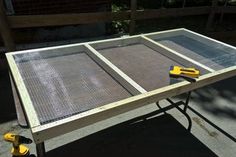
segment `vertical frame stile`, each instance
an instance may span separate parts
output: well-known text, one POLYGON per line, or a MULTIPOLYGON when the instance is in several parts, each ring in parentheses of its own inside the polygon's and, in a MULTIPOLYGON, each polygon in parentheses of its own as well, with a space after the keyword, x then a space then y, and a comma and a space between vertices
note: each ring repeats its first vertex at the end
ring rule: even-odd
POLYGON ((35 110, 28 92, 26 87, 21 76, 15 61, 13 56, 9 53, 7 54, 6 54, 10 69, 13 76, 13 80, 16 85, 17 88, 16 88, 19 92, 20 97, 23 104, 24 110, 26 114, 28 122, 31 128, 35 127, 40 125, 40 122, 38 118, 37 114, 35 110))
POLYGON ((130 0, 130 7, 131 5, 130 14, 130 21, 129 34, 132 35, 135 33, 136 22, 136 18, 137 4, 137 0, 130 0))

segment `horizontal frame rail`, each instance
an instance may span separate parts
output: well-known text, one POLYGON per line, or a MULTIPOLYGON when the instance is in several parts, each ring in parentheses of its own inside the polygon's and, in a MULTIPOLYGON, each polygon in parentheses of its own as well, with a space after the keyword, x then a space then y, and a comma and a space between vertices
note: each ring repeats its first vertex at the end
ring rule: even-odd
POLYGON ((113 64, 107 59, 98 52, 92 47, 88 44, 85 44, 85 45, 88 50, 86 53, 92 58, 102 67, 120 83, 125 88, 134 95, 141 94, 139 93, 144 93, 147 91, 143 88, 117 67, 113 64))
POLYGON ((42 142, 46 140, 60 135, 92 124, 120 114, 149 104, 154 103, 160 100, 187 92, 207 85, 228 78, 232 77, 236 75, 236 66, 232 67, 210 73, 199 77, 195 83, 190 83, 185 81, 161 88, 148 92, 128 98, 123 100, 108 104, 98 108, 93 109, 83 113, 54 122, 36 127, 32 128, 32 133, 36 143, 42 142))
POLYGON ((11 28, 24 28, 35 27, 54 26, 72 25, 81 24, 85 24, 101 22, 106 22, 116 20, 128 20, 130 15, 129 11, 125 12, 126 11, 117 13, 106 12, 88 13, 68 14, 62 14, 42 15, 28 15, 12 16, 8 16, 8 18, 9 24, 11 28))
MULTIPOLYGON (((110 12, 103 12, 89 13, 67 14, 63 14, 41 15, 29 15, 7 16, 8 21, 11 28, 25 28, 36 27, 53 26, 74 25, 81 24, 85 24, 101 22, 107 22, 116 20, 120 21, 125 20, 130 20, 131 18, 131 11, 129 10, 130 11, 110 12)), ((138 20, 156 18, 165 17, 178 16, 201 15, 210 13, 212 7, 210 6, 205 6, 201 7, 197 7, 177 8, 159 9, 155 9, 139 10, 135 11, 135 20, 138 20)), ((221 7, 216 7, 215 10, 216 13, 236 13, 236 7, 234 6, 223 6, 221 7)))
POLYGON ((145 44, 146 44, 153 48, 157 49, 163 54, 171 58, 176 60, 177 59, 183 63, 190 63, 194 64, 198 67, 209 72, 213 72, 216 71, 212 69, 194 60, 171 49, 145 36, 142 36, 143 39, 146 40, 145 44))

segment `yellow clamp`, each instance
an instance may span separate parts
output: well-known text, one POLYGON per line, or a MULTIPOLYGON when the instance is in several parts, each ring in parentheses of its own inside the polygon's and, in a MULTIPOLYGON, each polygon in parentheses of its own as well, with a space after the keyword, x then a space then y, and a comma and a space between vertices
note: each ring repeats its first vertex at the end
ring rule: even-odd
POLYGON ((170 77, 178 78, 182 78, 181 77, 191 82, 195 82, 196 81, 195 78, 198 78, 200 75, 200 71, 194 68, 185 68, 178 66, 171 66, 170 69, 169 73, 170 77))

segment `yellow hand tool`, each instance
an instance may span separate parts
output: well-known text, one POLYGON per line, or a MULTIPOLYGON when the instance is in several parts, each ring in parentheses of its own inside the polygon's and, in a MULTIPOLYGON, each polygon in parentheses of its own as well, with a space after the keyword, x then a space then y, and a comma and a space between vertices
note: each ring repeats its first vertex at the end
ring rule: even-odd
POLYGON ((32 140, 28 138, 18 135, 11 133, 6 133, 4 136, 4 140, 13 144, 13 146, 11 150, 11 154, 14 156, 16 156, 25 157, 30 155, 29 148, 22 144, 25 143, 23 144, 28 144, 32 143, 32 140))
POLYGON ((169 73, 170 77, 177 78, 183 78, 190 82, 196 82, 196 78, 198 78, 200 74, 200 71, 194 68, 185 68, 178 66, 171 66, 170 69, 169 73))

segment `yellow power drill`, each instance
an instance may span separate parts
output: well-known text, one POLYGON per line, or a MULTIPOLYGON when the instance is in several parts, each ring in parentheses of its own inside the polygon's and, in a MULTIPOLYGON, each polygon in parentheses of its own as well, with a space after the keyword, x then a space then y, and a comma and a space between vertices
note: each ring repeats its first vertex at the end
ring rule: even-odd
POLYGON ((6 133, 4 136, 4 140, 13 144, 13 146, 11 150, 11 154, 15 157, 25 157, 30 155, 29 148, 22 144, 28 144, 32 143, 32 140, 23 136, 18 135, 11 133, 6 133))

